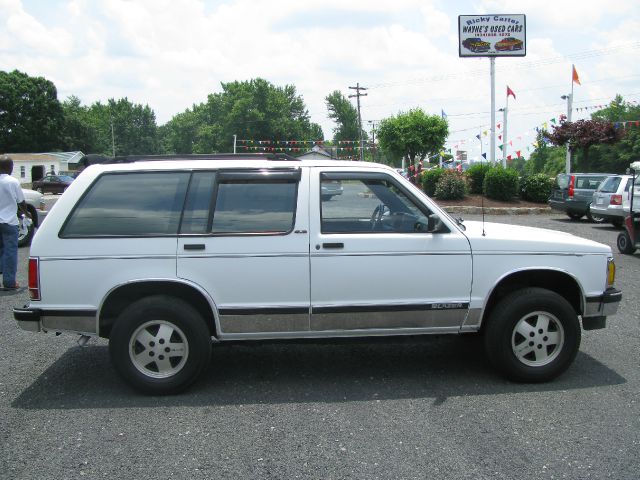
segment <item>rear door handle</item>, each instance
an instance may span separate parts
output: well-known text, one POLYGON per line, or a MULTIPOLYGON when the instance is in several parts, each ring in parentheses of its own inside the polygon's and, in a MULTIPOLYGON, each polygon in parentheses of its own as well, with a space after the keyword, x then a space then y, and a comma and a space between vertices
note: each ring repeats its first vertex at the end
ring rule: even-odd
POLYGON ((344 248, 344 244, 340 242, 341 243, 323 243, 322 246, 323 248, 328 249, 340 249, 344 248))
POLYGON ((184 250, 205 250, 205 244, 184 244, 184 250))

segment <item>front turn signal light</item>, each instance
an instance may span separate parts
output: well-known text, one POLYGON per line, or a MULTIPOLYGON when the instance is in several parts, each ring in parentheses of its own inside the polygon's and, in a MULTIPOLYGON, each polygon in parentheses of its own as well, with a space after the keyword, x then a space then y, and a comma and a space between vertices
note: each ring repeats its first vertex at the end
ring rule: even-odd
POLYGON ((615 264, 613 258, 609 258, 608 260, 607 267, 607 286, 612 288, 613 284, 614 286, 616 269, 615 264))

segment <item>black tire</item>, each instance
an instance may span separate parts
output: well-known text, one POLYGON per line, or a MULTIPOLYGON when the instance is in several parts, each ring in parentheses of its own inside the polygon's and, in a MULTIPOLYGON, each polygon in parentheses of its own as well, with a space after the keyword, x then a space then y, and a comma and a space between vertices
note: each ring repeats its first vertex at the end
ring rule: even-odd
POLYGON ((568 217, 572 220, 578 220, 580 219, 585 215, 576 213, 571 212, 567 212, 568 217))
POLYGON ((22 247, 30 245, 35 232, 36 224, 32 219, 28 219, 28 223, 26 227, 23 224, 23 220, 19 219, 18 243, 18 247, 22 247))
POLYGON ((109 345, 110 356, 115 367, 124 380, 134 388, 146 394, 174 394, 184 390, 195 381, 209 363, 211 352, 211 335, 203 318, 192 306, 180 299, 161 295, 143 298, 130 305, 119 315, 110 334, 109 345), (174 355, 164 355, 173 351, 174 355))
POLYGON ((618 235, 617 240, 617 246, 621 254, 633 254, 636 250, 627 231, 625 230, 618 235))
POLYGON ((591 210, 587 210, 586 217, 587 215, 587 219, 593 223, 601 224, 606 222, 605 218, 600 216, 594 215, 589 211, 591 210))
POLYGON ((490 314, 484 337, 486 353, 491 363, 509 379, 514 381, 535 383, 550 381, 566 370, 575 358, 579 349, 581 338, 580 324, 576 313, 570 304, 561 296, 551 291, 540 288, 525 288, 509 295, 499 302, 490 314))

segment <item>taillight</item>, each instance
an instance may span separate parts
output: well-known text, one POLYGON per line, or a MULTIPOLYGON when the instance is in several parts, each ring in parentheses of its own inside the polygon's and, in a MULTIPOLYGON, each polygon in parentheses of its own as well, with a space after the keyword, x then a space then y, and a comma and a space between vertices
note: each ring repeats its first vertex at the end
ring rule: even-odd
POLYGON ((39 270, 39 261, 38 257, 30 257, 28 265, 28 281, 29 293, 31 300, 40 300, 39 270))
POLYGON ((571 175, 573 176, 570 176, 570 180, 568 188, 568 196, 571 198, 573 198, 575 191, 575 176, 571 175))
POLYGON ((622 195, 621 195, 615 194, 617 195, 612 195, 610 199, 610 204, 613 205, 622 205, 622 195))

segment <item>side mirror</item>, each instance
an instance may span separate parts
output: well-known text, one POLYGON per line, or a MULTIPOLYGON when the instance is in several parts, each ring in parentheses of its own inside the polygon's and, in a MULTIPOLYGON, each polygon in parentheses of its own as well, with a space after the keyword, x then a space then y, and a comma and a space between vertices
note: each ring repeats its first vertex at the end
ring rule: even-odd
POLYGON ((444 225, 441 220, 439 216, 436 214, 432 214, 428 216, 427 230, 425 230, 429 233, 437 233, 442 230, 444 225))

